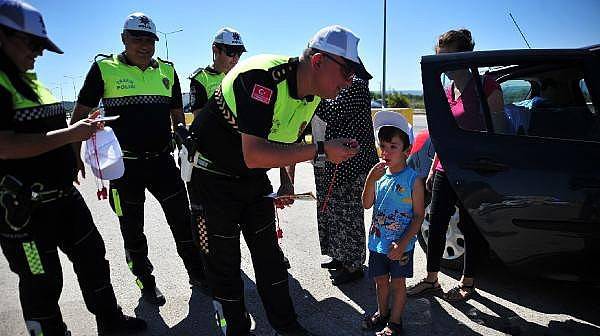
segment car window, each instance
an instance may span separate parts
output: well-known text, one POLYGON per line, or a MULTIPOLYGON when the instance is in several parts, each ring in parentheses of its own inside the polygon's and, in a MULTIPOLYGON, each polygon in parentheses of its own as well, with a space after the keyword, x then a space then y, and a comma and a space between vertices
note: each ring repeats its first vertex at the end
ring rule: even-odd
POLYGON ((583 64, 570 63, 530 64, 448 70, 440 76, 450 110, 459 128, 469 131, 486 132, 491 128, 496 133, 508 134, 518 136, 530 136, 550 138, 600 141, 600 119, 587 86, 586 76, 589 76, 584 69, 583 64))
POLYGON ((470 68, 447 71, 441 75, 442 86, 451 112, 456 122, 457 126, 465 130, 481 132, 488 130, 488 125, 492 126, 495 132, 503 132, 503 127, 496 122, 501 119, 496 116, 502 116, 503 105, 502 88, 493 76, 489 75, 489 69, 482 69, 470 68), (484 95, 486 98, 485 102, 479 98, 484 95), (491 116, 491 120, 486 120, 487 116, 491 116), (487 110, 491 113, 483 112, 487 110))
POLYGON ((531 83, 525 80, 516 79, 514 80, 509 80, 505 82, 501 83, 501 86, 504 100, 504 104, 509 104, 522 101, 528 99, 532 89, 531 83))

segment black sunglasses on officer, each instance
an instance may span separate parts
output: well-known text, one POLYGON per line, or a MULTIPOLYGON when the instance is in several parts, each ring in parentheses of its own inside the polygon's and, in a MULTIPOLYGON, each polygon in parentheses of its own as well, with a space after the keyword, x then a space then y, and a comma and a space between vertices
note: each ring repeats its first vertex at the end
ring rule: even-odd
POLYGON ((355 71, 354 67, 346 62, 341 62, 337 60, 332 56, 327 53, 323 53, 323 55, 337 64, 341 67, 343 77, 347 80, 351 80, 354 76, 355 75, 355 71))
POLYGON ((220 50, 225 53, 226 56, 231 57, 236 57, 234 56, 240 57, 243 53, 244 51, 238 48, 230 48, 222 46, 219 47, 219 51, 220 50))

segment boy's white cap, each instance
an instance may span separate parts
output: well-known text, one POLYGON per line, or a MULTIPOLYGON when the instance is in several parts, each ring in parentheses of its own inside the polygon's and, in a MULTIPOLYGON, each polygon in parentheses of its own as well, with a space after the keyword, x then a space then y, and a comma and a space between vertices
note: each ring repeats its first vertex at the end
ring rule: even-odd
POLYGON ((123 29, 134 33, 135 36, 137 32, 140 35, 146 35, 153 36, 157 42, 159 39, 156 33, 156 29, 155 25, 151 19, 145 14, 140 12, 136 12, 131 14, 126 18, 123 29))
POLYGON ((379 143, 378 137, 378 133, 380 129, 384 126, 390 126, 398 128, 408 136, 410 145, 414 143, 414 138, 412 126, 406 119, 402 114, 393 111, 383 110, 376 113, 373 119, 373 125, 375 133, 375 138, 379 143))
POLYGON ((240 49, 245 52, 246 50, 242 40, 240 33, 236 30, 229 27, 223 27, 216 33, 214 39, 213 43, 223 44, 225 45, 237 47, 241 47, 240 49))
POLYGON ((44 49, 61 54, 64 52, 49 39, 41 13, 34 7, 24 2, 11 0, 0 0, 0 25, 31 35, 40 39, 44 46, 44 49))
POLYGON ((349 61, 353 67, 357 76, 361 78, 370 79, 370 76, 359 58, 358 51, 358 43, 360 39, 351 31, 339 25, 331 25, 323 28, 316 33, 308 43, 308 47, 342 57, 349 61))

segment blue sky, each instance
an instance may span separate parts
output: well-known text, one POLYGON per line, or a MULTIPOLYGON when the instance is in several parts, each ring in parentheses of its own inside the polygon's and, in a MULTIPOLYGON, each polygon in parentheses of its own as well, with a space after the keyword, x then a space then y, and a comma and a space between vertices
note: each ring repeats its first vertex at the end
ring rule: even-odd
MULTIPOLYGON (((130 12, 142 11, 151 17, 160 31, 168 32, 183 28, 182 32, 169 35, 169 57, 175 64, 184 92, 189 90, 188 75, 198 67, 208 65, 212 62, 210 47, 214 33, 222 26, 230 26, 240 31, 249 52, 243 55, 242 59, 256 54, 269 53, 298 56, 312 35, 322 27, 333 24, 340 24, 352 30, 360 37, 359 54, 374 77, 370 84, 371 89, 379 89, 382 78, 383 0, 324 0, 278 1, 264 0, 260 2, 244 1, 216 1, 150 0, 142 1, 112 0, 95 1, 79 0, 29 0, 43 13, 50 36, 66 52, 63 56, 47 52, 36 62, 36 69, 41 80, 59 96, 61 86, 65 100, 70 100, 74 97, 72 80, 63 76, 75 76, 75 87, 79 89, 95 55, 99 53, 113 53, 122 51, 120 36, 124 20, 130 12)), ((555 0, 463 1, 428 0, 410 1, 388 0, 387 57, 386 87, 401 90, 421 90, 420 56, 433 53, 433 47, 438 36, 447 30, 465 27, 472 31, 478 50, 525 48, 525 44, 508 15, 511 10, 533 48, 577 47, 600 43, 600 0, 581 0, 559 1, 555 0)), ((164 39, 157 43, 157 57, 166 58, 164 39)))

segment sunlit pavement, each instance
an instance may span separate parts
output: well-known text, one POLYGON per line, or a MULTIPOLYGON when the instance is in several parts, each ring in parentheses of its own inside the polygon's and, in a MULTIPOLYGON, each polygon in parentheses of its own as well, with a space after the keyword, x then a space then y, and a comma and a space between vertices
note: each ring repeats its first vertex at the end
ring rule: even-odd
MULTIPOLYGON (((497 264, 489 264, 476 281, 480 295, 465 303, 452 305, 436 297, 409 299, 404 316, 405 335, 570 335, 600 335, 600 319, 599 290, 575 284, 568 284, 528 278, 523 279, 497 264)), ((80 189, 91 209, 98 227, 104 239, 111 268, 111 275, 117 298, 126 313, 141 316, 149 322, 149 330, 143 335, 214 335, 211 301, 199 291, 190 289, 185 269, 177 256, 174 243, 159 204, 151 195, 147 194, 145 231, 147 235, 158 284, 167 299, 166 306, 156 308, 139 300, 139 292, 126 266, 118 223, 107 202, 96 200, 96 183, 89 175, 80 189)), ((299 319, 309 329, 319 335, 372 335, 372 332, 362 332, 359 327, 362 315, 375 309, 375 291, 371 281, 366 278, 354 283, 337 287, 331 285, 328 272, 319 267, 320 257, 317 234, 315 202, 301 201, 278 213, 285 236, 281 241, 282 249, 291 262, 289 283, 299 319)), ((94 318, 86 309, 70 262, 61 254, 64 276, 64 285, 60 303, 65 321, 74 335, 96 335, 94 318)), ((27 336, 22 319, 18 297, 17 277, 10 272, 6 259, 2 257, 0 261, 0 336, 27 336)), ((273 331, 268 324, 257 293, 249 254, 244 244, 242 250, 242 267, 246 290, 246 304, 257 323, 256 335, 271 335, 273 331)), ((304 163, 297 166, 296 192, 314 191, 312 166, 304 163)), ((418 246, 415 255, 415 277, 407 281, 410 285, 425 276, 425 255, 418 246)), ((452 289, 460 275, 456 273, 441 274, 441 283, 445 290, 452 289)), ((417 114, 415 123, 417 129, 424 127, 426 117, 417 114)), ((278 187, 278 172, 274 170, 269 173, 274 185, 278 187)), ((368 228, 371 211, 366 211, 365 217, 368 228)))

